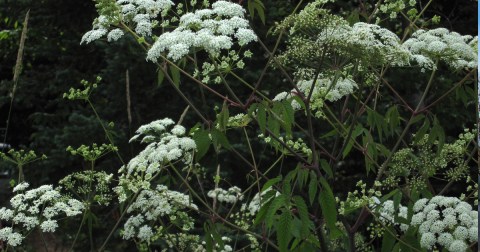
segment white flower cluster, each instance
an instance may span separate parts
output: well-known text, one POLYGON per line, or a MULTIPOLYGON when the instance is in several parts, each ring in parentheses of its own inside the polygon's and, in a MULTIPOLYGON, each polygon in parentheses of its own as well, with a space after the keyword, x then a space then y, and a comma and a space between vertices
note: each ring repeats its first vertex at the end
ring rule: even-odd
POLYGON ((374 199, 378 205, 378 206, 375 210, 379 215, 379 220, 385 224, 392 224, 399 225, 401 231, 405 232, 408 228, 410 226, 404 223, 396 223, 394 219, 395 217, 396 216, 401 217, 405 219, 407 219, 408 215, 408 208, 404 206, 399 205, 398 211, 395 211, 394 204, 393 200, 388 200, 380 204, 378 203, 380 203, 376 197, 374 197, 374 199))
MULTIPOLYGON (((355 81, 348 78, 338 78, 337 80, 333 80, 329 78, 320 77, 316 82, 313 88, 313 92, 311 98, 311 104, 310 106, 313 111, 317 111, 315 115, 320 118, 322 114, 320 110, 323 108, 324 102, 326 100, 333 102, 338 100, 347 95, 352 93, 358 87, 355 81)), ((309 95, 312 85, 313 80, 302 80, 297 83, 298 90, 302 92, 302 96, 306 97, 309 95)), ((296 89, 292 89, 290 93, 284 92, 278 94, 274 97, 273 101, 279 101, 287 99, 290 99, 296 95, 298 95, 296 89)), ((301 105, 296 101, 292 99, 292 107, 296 110, 301 109, 301 105)))
POLYGON ((174 121, 166 117, 165 119, 154 121, 146 125, 141 126, 136 132, 137 133, 130 141, 136 140, 143 135, 141 142, 149 143, 146 148, 129 162, 126 168, 128 175, 140 171, 152 175, 158 171, 160 164, 171 162, 181 159, 185 163, 189 163, 191 160, 191 152, 196 149, 196 144, 192 138, 184 136, 186 132, 184 127, 180 125, 174 125, 174 121))
POLYGON ((172 162, 181 158, 186 163, 190 162, 191 158, 191 152, 195 150, 196 146, 195 141, 189 137, 184 136, 186 132, 185 128, 180 125, 174 125, 175 123, 171 118, 165 118, 165 119, 154 121, 146 125, 141 126, 137 131, 136 134, 130 141, 136 140, 143 135, 142 143, 143 142, 149 143, 146 148, 130 161, 127 166, 127 173, 131 174, 138 170, 144 171, 148 174, 153 174, 159 170, 159 164, 166 162, 172 162), (171 128, 169 132, 167 128, 171 128))
POLYGON ((241 201, 244 197, 242 193, 240 188, 236 186, 232 187, 227 190, 225 190, 221 188, 215 188, 214 190, 210 190, 207 194, 207 196, 211 198, 216 199, 220 202, 224 202, 226 203, 233 204, 240 200, 241 201))
MULTIPOLYGON (((230 127, 246 127, 251 120, 251 119, 248 114, 240 113, 234 116, 230 116, 228 119, 227 126, 230 127)), ((219 123, 216 125, 217 129, 219 127, 219 123)))
POLYGON ((22 182, 12 189, 16 194, 10 201, 12 210, 4 207, 0 208, 0 219, 12 223, 12 227, 7 227, 0 229, 0 240, 5 241, 11 246, 19 246, 24 238, 21 231, 15 232, 14 227, 20 228, 27 233, 39 225, 42 232, 54 232, 58 226, 57 221, 53 219, 63 213, 67 216, 74 216, 82 213, 84 206, 80 201, 61 195, 59 191, 54 189, 52 185, 44 185, 37 188, 25 191, 29 186, 27 182, 22 182))
POLYGON ((175 125, 174 121, 168 118, 157 120, 142 126, 136 132, 136 134, 130 141, 142 138, 141 142, 149 143, 146 148, 130 161, 126 166, 122 167, 118 172, 123 174, 120 177, 120 185, 114 189, 120 196, 120 201, 126 200, 126 189, 136 192, 141 188, 147 189, 150 188, 150 181, 161 169, 164 165, 171 162, 180 161, 186 164, 190 163, 192 159, 192 153, 196 148, 195 141, 189 137, 184 136, 186 132, 185 128, 180 125, 175 125))
MULTIPOLYGON (((116 41, 125 34, 121 29, 116 28, 109 31, 110 27, 121 21, 127 24, 132 23, 135 28, 135 32, 141 36, 152 36, 152 29, 158 22, 154 20, 160 15, 165 16, 167 11, 175 4, 169 0, 119 0, 106 7, 106 9, 114 9, 118 11, 109 12, 99 16, 93 23, 93 29, 84 34, 80 43, 89 43, 107 35, 108 41, 116 41)), ((108 12, 105 10, 99 10, 100 13, 108 12)))
POLYGON ((275 191, 275 193, 268 193, 274 190, 270 187, 266 189, 263 192, 255 194, 253 198, 248 205, 244 204, 242 205, 241 210, 243 211, 248 209, 248 210, 252 216, 256 216, 255 215, 265 203, 274 198, 279 196, 281 192, 275 191))
POLYGON ((370 24, 362 22, 358 22, 352 25, 341 16, 331 14, 329 10, 324 9, 322 2, 317 0, 306 5, 304 9, 297 14, 288 16, 277 28, 274 32, 278 33, 283 30, 288 29, 288 43, 287 50, 277 58, 283 63, 290 66, 293 62, 296 66, 311 68, 326 61, 335 60, 337 63, 339 57, 347 63, 353 63, 361 67, 367 68, 373 66, 382 66, 386 65, 397 66, 404 66, 409 64, 410 60, 410 54, 408 50, 402 46, 400 38, 394 33, 389 30, 374 24, 370 24))
POLYGON ((410 56, 409 51, 403 47, 397 35, 389 30, 374 24, 359 22, 351 26, 346 24, 339 27, 330 27, 319 34, 317 39, 317 43, 334 46, 339 53, 352 56, 356 56, 360 59, 368 62, 367 64, 374 64, 378 63, 383 64, 387 64, 395 66, 403 66, 409 63, 410 56))
POLYGON ((167 11, 175 4, 169 0, 118 0, 117 2, 120 6, 124 21, 131 22, 135 23, 135 32, 141 36, 152 36, 152 28, 154 24, 153 20, 160 14, 165 17, 167 11))
POLYGON ((414 215, 412 216, 411 225, 419 225, 418 231, 421 236, 420 242, 422 247, 430 250, 438 244, 449 251, 453 251, 458 252, 467 250, 469 242, 477 242, 478 236, 478 212, 472 209, 471 205, 454 197, 435 196, 431 199, 421 199, 416 202, 413 207, 414 215))
POLYGON ((404 42, 403 46, 410 51, 412 55, 412 59, 418 63, 423 69, 434 69, 436 60, 444 62, 450 67, 454 69, 472 68, 476 68, 478 64, 477 48, 478 40, 477 36, 473 37, 469 35, 463 36, 455 32, 451 32, 444 28, 439 28, 426 31, 421 29, 413 33, 411 38, 404 42))
POLYGON ((233 46, 233 41, 232 36, 236 38, 238 44, 242 46, 257 40, 257 36, 249 27, 248 21, 244 17, 245 10, 240 5, 225 1, 218 1, 212 4, 212 9, 203 9, 188 13, 180 17, 179 26, 171 32, 166 32, 160 35, 147 54, 147 60, 156 62, 162 53, 168 51, 167 57, 173 60, 178 60, 188 54, 191 49, 201 49, 206 50, 210 55, 219 56, 221 49, 228 50, 233 46))
MULTIPOLYGON (((106 35, 108 32, 108 27, 110 26, 110 22, 108 20, 105 16, 100 16, 94 20, 93 25, 93 29, 87 32, 83 35, 80 43, 83 44, 83 43, 87 43, 87 44, 99 39, 106 35)), ((122 34, 123 36, 123 32, 122 30, 122 34)))
POLYGON ((198 207, 192 203, 189 196, 179 192, 169 190, 165 185, 158 185, 155 190, 142 190, 134 202, 127 208, 127 213, 134 214, 128 219, 124 225, 123 236, 125 240, 138 238, 141 241, 150 242, 154 237, 156 230, 152 229, 152 224, 159 220, 161 217, 168 216, 172 222, 177 219, 179 219, 183 226, 181 228, 184 230, 188 230, 192 228, 193 224, 190 217, 184 212, 187 209, 191 209, 198 210, 198 207))

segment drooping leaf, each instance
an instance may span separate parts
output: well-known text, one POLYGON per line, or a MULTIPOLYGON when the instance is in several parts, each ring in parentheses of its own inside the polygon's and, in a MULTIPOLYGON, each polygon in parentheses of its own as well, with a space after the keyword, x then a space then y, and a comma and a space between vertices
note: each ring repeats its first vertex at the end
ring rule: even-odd
POLYGON ((328 162, 324 159, 320 159, 320 166, 322 169, 322 170, 326 172, 326 174, 330 177, 328 178, 333 178, 333 172, 328 162))
POLYGON ((265 24, 265 17, 264 10, 265 8, 263 4, 260 0, 248 0, 247 4, 247 8, 249 12, 249 14, 252 18, 252 20, 255 16, 255 11, 257 12, 263 24, 265 24))
POLYGON ((162 69, 158 69, 157 72, 157 87, 158 87, 162 86, 165 76, 164 71, 162 69))
POLYGON ((222 106, 222 109, 218 115, 217 116, 216 124, 218 125, 218 129, 221 131, 225 132, 226 131, 229 118, 229 110, 226 102, 225 100, 222 106))
POLYGON ((358 124, 353 131, 351 135, 350 139, 348 139, 348 142, 342 153, 343 158, 345 158, 350 152, 354 144, 356 138, 362 133, 364 129, 361 124, 358 124))
POLYGON ((385 231, 383 236, 382 243, 381 252, 391 252, 394 246, 396 241, 396 237, 394 237, 395 231, 394 229, 390 227, 385 227, 389 230, 387 231, 385 231))
POLYGON ((313 224, 310 219, 308 211, 308 208, 303 198, 299 196, 294 196, 293 199, 297 208, 298 212, 301 222, 301 234, 302 238, 306 238, 308 236, 310 227, 314 225, 313 224))
POLYGON ((197 147, 197 151, 195 156, 195 160, 198 161, 207 153, 210 146, 212 142, 212 140, 210 139, 208 131, 202 130, 204 129, 199 129, 194 133, 193 138, 197 147))
POLYGON ((428 118, 427 117, 424 121, 424 122, 420 129, 415 133, 414 142, 417 142, 422 139, 430 128, 430 122, 428 118))
POLYGON ((273 218, 277 215, 277 211, 282 208, 286 208, 287 207, 286 204, 285 206, 286 196, 282 194, 274 198, 269 205, 265 217, 265 221, 267 228, 271 228, 273 226, 275 218, 273 218))
POLYGON ((175 66, 170 66, 168 67, 172 78, 172 80, 176 87, 178 88, 180 84, 180 73, 179 69, 175 66))
POLYGON ((337 211, 335 199, 332 191, 327 181, 321 176, 320 181, 322 186, 322 190, 319 196, 320 206, 322 210, 322 213, 325 219, 327 227, 328 227, 331 233, 332 238, 335 238, 341 236, 341 231, 336 227, 337 217, 337 211))
POLYGON ((265 106, 262 104, 258 104, 257 118, 258 122, 261 132, 265 133, 266 124, 267 120, 266 119, 266 113, 265 106))
POLYGON ((316 174, 312 171, 310 172, 312 173, 310 176, 309 187, 308 191, 309 197, 309 201, 311 205, 313 205, 315 197, 317 193, 318 189, 318 182, 316 174))
POLYGON ((222 132, 217 129, 213 129, 211 130, 212 142, 215 147, 216 148, 220 148, 218 147, 222 146, 227 149, 231 149, 231 145, 228 140, 224 132, 222 132))
POLYGON ((294 112, 291 102, 285 100, 281 103, 283 108, 283 117, 282 117, 284 120, 287 133, 287 135, 291 135, 291 130, 292 126, 294 123, 294 112))
POLYGON ((277 241, 279 248, 280 252, 287 252, 288 250, 288 244, 290 243, 291 237, 291 229, 292 219, 291 212, 286 210, 282 212, 278 221, 276 228, 277 241))
POLYGON ((275 184, 276 184, 282 180, 282 178, 283 177, 279 176, 278 177, 268 180, 263 186, 261 190, 263 192, 274 185, 275 184))

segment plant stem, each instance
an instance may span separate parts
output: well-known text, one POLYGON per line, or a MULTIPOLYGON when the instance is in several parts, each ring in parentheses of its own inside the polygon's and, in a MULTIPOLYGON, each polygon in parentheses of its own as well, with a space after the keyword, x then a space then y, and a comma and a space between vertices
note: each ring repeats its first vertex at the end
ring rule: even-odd
POLYGON ((69 250, 67 251, 73 251, 74 246, 79 236, 81 230, 86 219, 87 210, 83 213, 82 220, 80 225, 77 231, 73 242, 69 250))
POLYGON ((392 149, 386 160, 381 166, 377 174, 376 180, 379 181, 384 173, 386 168, 390 162, 393 156, 400 146, 401 143, 403 139, 407 133, 413 123, 413 120, 420 110, 426 97, 429 90, 433 83, 433 81, 436 71, 438 64, 438 60, 435 65, 435 68, 433 69, 426 87, 423 93, 421 98, 411 116, 407 124, 396 143, 392 149))
MULTIPOLYGON (((255 233, 236 225, 228 221, 222 217, 211 208, 209 204, 202 199, 190 185, 177 170, 173 165, 169 165, 175 173, 183 182, 187 187, 192 194, 213 214, 224 223, 229 226, 233 228, 256 237, 263 240, 265 238, 255 233)), ((265 239, 268 244, 278 250, 280 249, 273 242, 268 239, 265 239)))
MULTIPOLYGON (((103 123, 100 117, 90 99, 86 99, 87 102, 93 111, 96 117, 105 133, 107 138, 112 145, 115 146, 115 145, 112 138, 111 138, 110 134, 103 123)), ((115 150, 117 156, 122 164, 123 165, 125 165, 125 163, 120 155, 119 151, 117 150, 115 150)))

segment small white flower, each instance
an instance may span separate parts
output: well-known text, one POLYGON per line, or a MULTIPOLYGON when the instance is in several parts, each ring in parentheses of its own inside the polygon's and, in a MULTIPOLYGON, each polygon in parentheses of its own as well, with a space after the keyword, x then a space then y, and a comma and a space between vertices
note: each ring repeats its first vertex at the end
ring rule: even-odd
POLYGON ((463 226, 470 227, 472 226, 473 222, 472 218, 471 217, 468 213, 467 211, 467 213, 463 213, 458 216, 458 218, 460 221, 460 222, 463 226))
POLYGON ((454 240, 450 245, 448 249, 449 251, 454 252, 467 251, 465 250, 469 247, 467 245, 464 241, 460 240, 454 240))
POLYGON ((29 187, 29 183, 25 182, 23 182, 17 185, 13 188, 13 192, 22 191, 23 191, 27 188, 29 187))
POLYGON ((448 233, 441 233, 438 237, 438 243, 442 246, 447 247, 451 246, 450 245, 454 240, 454 238, 452 234, 448 233))
POLYGON ((428 201, 428 199, 424 198, 421 199, 415 202, 414 206, 413 207, 413 211, 416 212, 420 212, 425 206, 428 201))
POLYGON ((7 220, 7 221, 11 219, 12 217, 13 219, 14 211, 9 209, 8 209, 4 207, 0 208, 0 220, 7 220))
POLYGON ((83 35, 82 39, 81 40, 81 44, 86 43, 90 43, 104 36, 108 31, 107 29, 101 28, 100 29, 96 29, 89 31, 83 35))
POLYGON ((242 6, 241 6, 237 4, 225 1, 216 1, 216 2, 212 4, 213 12, 216 14, 220 16, 226 16, 230 17, 237 16, 243 16, 245 12, 245 11, 242 6))
POLYGON ((153 232, 150 226, 145 225, 141 227, 140 228, 137 236, 140 240, 144 241, 148 241, 153 235, 153 232))
POLYGON ((466 240, 468 238, 469 234, 469 233, 468 229, 462 226, 458 226, 455 230, 453 234, 454 237, 459 240, 466 240))
POLYGON ((54 220, 53 220, 49 219, 51 220, 47 220, 43 222, 42 222, 40 226, 43 232, 54 232, 55 230, 58 226, 57 222, 54 220))
POLYGON ((13 247, 20 245, 23 240, 23 236, 22 235, 18 233, 13 232, 9 234, 7 240, 7 244, 13 247))
POLYGON ((437 210, 432 210, 427 213, 426 218, 429 221, 434 221, 440 218, 440 212, 437 210))
POLYGON ((419 213, 413 215, 411 221, 411 225, 419 225, 423 222, 424 218, 424 216, 423 212, 419 212, 419 213))
POLYGON ((177 135, 177 136, 181 136, 185 134, 186 131, 184 127, 180 125, 175 125, 173 129, 172 128, 171 133, 177 135))
POLYGON ((116 28, 118 29, 111 30, 109 33, 108 32, 107 39, 109 42, 114 41, 116 41, 124 35, 124 32, 120 29, 116 28))
POLYGON ((422 223, 419 227, 419 233, 421 234, 429 232, 431 224, 432 224, 432 221, 426 221, 422 223))
POLYGON ((241 28, 236 31, 235 36, 238 40, 239 41, 239 45, 242 46, 247 44, 253 41, 257 41, 258 38, 257 37, 255 33, 250 29, 241 28))
POLYGON ((433 222, 430 228, 430 230, 432 233, 436 233, 439 234, 443 232, 445 228, 445 224, 442 221, 438 220, 433 222))
POLYGON ((478 241, 478 227, 476 226, 471 227, 468 231, 469 231, 469 237, 468 237, 470 242, 474 242, 478 241))
POLYGON ((422 248, 431 249, 436 242, 436 239, 434 234, 432 233, 426 232, 428 233, 423 233, 421 237, 420 243, 422 248))

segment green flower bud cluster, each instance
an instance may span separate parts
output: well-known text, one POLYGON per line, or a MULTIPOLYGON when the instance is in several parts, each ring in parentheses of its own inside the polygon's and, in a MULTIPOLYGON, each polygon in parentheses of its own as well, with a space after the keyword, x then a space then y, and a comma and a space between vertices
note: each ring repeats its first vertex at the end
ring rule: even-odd
POLYGON ((73 147, 69 146, 65 149, 73 155, 79 155, 83 157, 86 161, 94 161, 112 151, 118 151, 117 147, 111 144, 103 144, 99 146, 95 143, 91 146, 81 145, 81 146, 75 149, 73 147))
POLYGON ((440 146, 438 142, 429 143, 429 135, 427 134, 416 142, 412 143, 410 147, 401 149, 394 154, 392 160, 386 181, 390 187, 397 187, 401 182, 405 182, 407 189, 412 190, 421 190, 427 188, 427 180, 435 175, 439 175, 449 181, 458 181, 466 177, 470 169, 466 157, 471 152, 468 148, 474 139, 474 135, 470 129, 465 129, 464 133, 460 134, 458 140, 452 143, 444 144, 439 151, 440 146))
POLYGON ((91 93, 92 93, 93 89, 97 88, 97 87, 101 80, 102 80, 100 76, 97 76, 95 82, 89 82, 85 80, 82 80, 81 83, 84 87, 83 89, 78 89, 70 88, 69 92, 63 94, 63 98, 70 100, 88 100, 91 93))
POLYGON ((101 205, 109 205, 113 197, 112 191, 110 185, 112 180, 113 174, 108 174, 103 171, 98 172, 96 171, 86 170, 88 171, 78 172, 74 173, 67 176, 61 180, 59 182, 61 188, 74 192, 78 195, 85 201, 91 200, 101 205), (93 192, 93 197, 91 196, 93 192))
MULTIPOLYGON (((378 191, 372 188, 367 189, 367 184, 361 180, 356 183, 356 185, 359 189, 352 191, 354 192, 349 192, 345 201, 341 201, 337 196, 336 200, 340 206, 338 210, 339 214, 343 215, 347 215, 355 210, 366 206, 370 206, 374 204, 376 200, 371 196, 381 197, 382 195, 381 191, 378 191)), ((378 187, 382 186, 380 182, 376 181, 374 185, 378 187)))
POLYGON ((24 165, 38 160, 42 160, 47 158, 45 154, 39 157, 37 155, 33 150, 28 151, 22 150, 17 151, 13 149, 10 149, 7 154, 0 152, 0 159, 5 160, 3 161, 9 162, 18 166, 22 166, 24 165))

